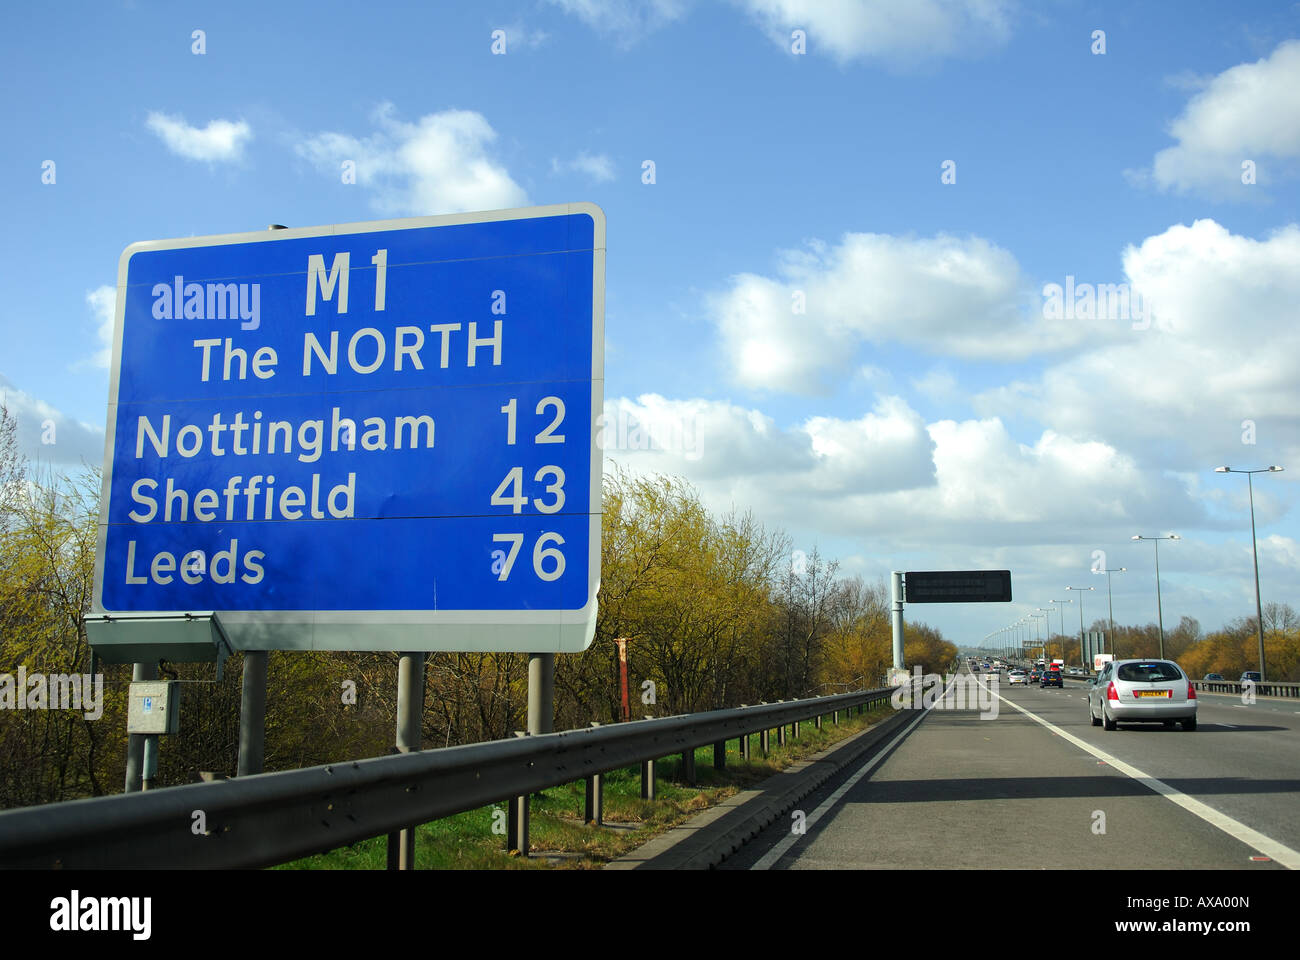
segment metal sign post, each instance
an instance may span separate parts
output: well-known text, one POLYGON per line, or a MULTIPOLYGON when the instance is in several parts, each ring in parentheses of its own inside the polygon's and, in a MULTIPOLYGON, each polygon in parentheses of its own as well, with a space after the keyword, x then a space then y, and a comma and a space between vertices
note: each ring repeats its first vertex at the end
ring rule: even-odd
POLYGON ((551 653, 534 653, 529 656, 527 731, 531 736, 553 732, 554 714, 554 669, 555 655, 551 653))
POLYGON ((891 596, 892 606, 891 615, 893 667, 895 671, 904 670, 903 662, 904 650, 903 605, 903 574, 899 571, 891 571, 891 596))
MULTIPOLYGON (((422 653, 401 653, 399 660, 397 696, 396 747, 399 752, 407 753, 421 749, 426 654, 422 653)), ((409 870, 415 867, 415 824, 400 830, 395 838, 398 852, 396 858, 390 857, 390 864, 395 859, 396 870, 409 870)), ((394 837, 389 836, 389 844, 393 843, 394 837)))
POLYGON ((244 652, 241 700, 239 746, 236 776, 246 776, 263 772, 268 656, 268 651, 249 650, 244 652))
MULTIPOLYGON (((124 792, 136 792, 142 790, 142 769, 144 765, 144 756, 146 736, 142 734, 128 733, 127 757, 124 792)), ((158 679, 158 663, 154 662, 138 662, 134 664, 132 678, 133 682, 152 681, 158 679)))

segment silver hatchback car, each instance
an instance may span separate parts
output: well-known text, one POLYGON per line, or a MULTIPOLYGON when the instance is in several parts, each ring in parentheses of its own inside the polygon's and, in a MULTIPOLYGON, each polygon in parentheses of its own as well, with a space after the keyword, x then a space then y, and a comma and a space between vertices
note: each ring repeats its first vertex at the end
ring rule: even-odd
POLYGON ((1120 722, 1163 723, 1168 729, 1180 722, 1184 731, 1196 730, 1197 702, 1195 689, 1185 672, 1173 661, 1157 659, 1112 661, 1106 664, 1090 688, 1088 696, 1089 715, 1092 725, 1103 725, 1106 730, 1115 730, 1120 722))

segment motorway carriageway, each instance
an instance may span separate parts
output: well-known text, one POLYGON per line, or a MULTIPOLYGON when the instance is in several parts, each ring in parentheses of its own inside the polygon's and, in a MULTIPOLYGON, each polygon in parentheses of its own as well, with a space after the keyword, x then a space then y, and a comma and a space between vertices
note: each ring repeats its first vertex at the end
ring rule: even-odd
POLYGON ((1088 723, 1087 682, 1066 678, 1064 689, 998 682, 998 716, 983 720, 974 709, 920 711, 898 731, 893 747, 848 767, 799 804, 808 824, 805 835, 793 834, 788 814, 721 864, 719 869, 1279 869, 1300 867, 1300 702, 1266 697, 1244 706, 1238 696, 1198 693, 1198 730, 1134 724, 1111 732, 1088 723))

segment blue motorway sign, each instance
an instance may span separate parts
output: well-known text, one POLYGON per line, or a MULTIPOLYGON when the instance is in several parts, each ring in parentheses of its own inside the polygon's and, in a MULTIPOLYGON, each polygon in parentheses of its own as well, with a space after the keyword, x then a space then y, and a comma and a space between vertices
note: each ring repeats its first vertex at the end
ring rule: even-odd
POLYGON ((139 615, 216 610, 235 648, 573 651, 591 643, 599 581, 600 459, 596 435, 603 397, 604 215, 596 205, 581 203, 497 212, 326 226, 132 244, 121 260, 93 613, 139 615))

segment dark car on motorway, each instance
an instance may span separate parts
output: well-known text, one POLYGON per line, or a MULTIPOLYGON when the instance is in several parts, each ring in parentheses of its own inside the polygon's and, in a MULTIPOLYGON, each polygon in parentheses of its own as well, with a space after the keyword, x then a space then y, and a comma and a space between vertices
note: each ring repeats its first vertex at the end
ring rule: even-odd
POLYGON ((1040 688, 1045 688, 1051 686, 1063 688, 1063 679, 1060 671, 1056 671, 1048 670, 1042 676, 1040 682, 1040 688))
POLYGON ((1220 682, 1225 680, 1222 674, 1214 673, 1206 675, 1203 679, 1204 682, 1220 681, 1220 682))
POLYGON ((1262 677, 1261 672, 1249 671, 1247 672, 1243 672, 1238 682, 1243 683, 1250 681, 1256 683, 1262 682, 1262 677))
POLYGON ((1042 675, 1040 669, 1035 668, 1030 671, 1028 678, 1030 683, 1038 682, 1042 675))

